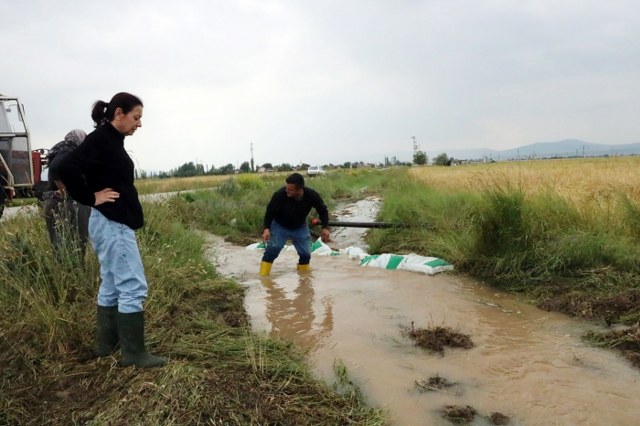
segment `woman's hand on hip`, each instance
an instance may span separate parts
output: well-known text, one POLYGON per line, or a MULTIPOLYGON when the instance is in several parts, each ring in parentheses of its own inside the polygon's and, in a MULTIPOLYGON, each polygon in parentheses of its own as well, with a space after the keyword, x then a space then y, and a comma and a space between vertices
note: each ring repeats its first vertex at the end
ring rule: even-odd
POLYGON ((119 193, 110 188, 106 188, 102 190, 94 193, 95 198, 95 202, 94 207, 105 203, 111 202, 115 202, 119 197, 119 193))

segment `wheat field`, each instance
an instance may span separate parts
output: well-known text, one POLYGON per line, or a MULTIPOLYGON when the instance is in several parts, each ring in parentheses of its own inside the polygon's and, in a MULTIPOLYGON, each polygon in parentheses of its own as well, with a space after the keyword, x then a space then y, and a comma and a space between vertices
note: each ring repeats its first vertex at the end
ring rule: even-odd
POLYGON ((619 195, 623 194, 635 202, 640 202, 640 157, 630 156, 626 157, 557 159, 491 163, 482 163, 448 167, 431 166, 410 168, 410 176, 419 181, 441 189, 478 191, 492 188, 507 187, 521 190, 527 196, 539 194, 545 192, 551 192, 576 204, 605 205, 615 202, 619 195))

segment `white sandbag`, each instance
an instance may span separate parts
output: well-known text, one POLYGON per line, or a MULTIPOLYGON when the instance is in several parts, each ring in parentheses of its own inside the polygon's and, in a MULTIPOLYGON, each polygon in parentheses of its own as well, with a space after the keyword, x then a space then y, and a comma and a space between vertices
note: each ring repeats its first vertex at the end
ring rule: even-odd
POLYGON ((422 256, 413 253, 405 256, 402 262, 398 265, 398 269, 406 270, 416 272, 420 272, 431 275, 441 272, 454 270, 454 266, 444 260, 439 258, 422 256))
POLYGON ((420 256, 415 254, 403 255, 399 255, 386 253, 384 254, 367 256, 361 260, 360 265, 365 266, 376 267, 386 269, 399 269, 423 273, 431 275, 442 272, 455 269, 452 265, 440 258, 420 256))
POLYGON ((312 243, 311 249, 311 253, 316 255, 331 256, 339 255, 340 253, 333 250, 319 238, 312 243))
MULTIPOLYGON (((352 246, 336 251, 333 250, 319 238, 312 243, 311 253, 315 255, 328 256, 346 255, 351 259, 358 259, 361 266, 377 267, 390 270, 397 269, 433 275, 441 272, 454 270, 454 266, 442 259, 434 257, 421 256, 413 253, 406 255, 399 255, 388 253, 377 255, 370 255, 360 248, 352 246)), ((264 250, 267 245, 263 242, 247 245, 246 250, 264 250)), ((294 245, 285 245, 283 250, 295 250, 294 245)))
POLYGON ((348 247, 343 249, 340 249, 340 253, 343 254, 347 255, 350 259, 356 259, 361 260, 367 256, 369 256, 369 254, 359 247, 351 246, 348 247))
MULTIPOLYGON (((322 255, 339 255, 340 253, 332 250, 328 245, 323 242, 319 238, 314 242, 312 243, 311 250, 311 254, 322 255)), ((262 250, 266 249, 266 244, 263 242, 249 244, 245 249, 250 250, 262 250)), ((282 250, 287 251, 295 250, 295 246, 291 244, 285 244, 282 250)))
POLYGON ((247 250, 263 250, 266 248, 266 244, 263 242, 258 242, 260 243, 255 243, 251 244, 246 247, 247 250))

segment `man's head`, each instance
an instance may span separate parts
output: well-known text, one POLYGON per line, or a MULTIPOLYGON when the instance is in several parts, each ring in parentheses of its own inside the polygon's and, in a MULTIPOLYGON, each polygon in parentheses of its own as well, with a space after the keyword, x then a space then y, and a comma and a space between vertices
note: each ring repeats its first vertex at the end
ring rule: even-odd
POLYGON ((304 179, 302 175, 298 173, 293 173, 287 177, 285 181, 286 183, 286 193, 289 198, 299 199, 303 197, 304 191, 304 179))

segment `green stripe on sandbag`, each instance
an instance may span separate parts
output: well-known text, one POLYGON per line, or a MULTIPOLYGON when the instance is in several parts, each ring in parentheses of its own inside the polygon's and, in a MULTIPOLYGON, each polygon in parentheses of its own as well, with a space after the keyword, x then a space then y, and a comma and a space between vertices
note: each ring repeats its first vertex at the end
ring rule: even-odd
POLYGON ((435 259, 424 263, 425 266, 435 267, 444 266, 450 266, 451 264, 442 259, 435 259))
POLYGON ((361 266, 366 265, 371 261, 376 259, 380 256, 378 255, 368 255, 370 256, 365 256, 360 262, 360 264, 361 266))
POLYGON ((400 255, 391 255, 389 261, 386 266, 386 269, 397 269, 397 268, 404 258, 404 256, 400 255))

